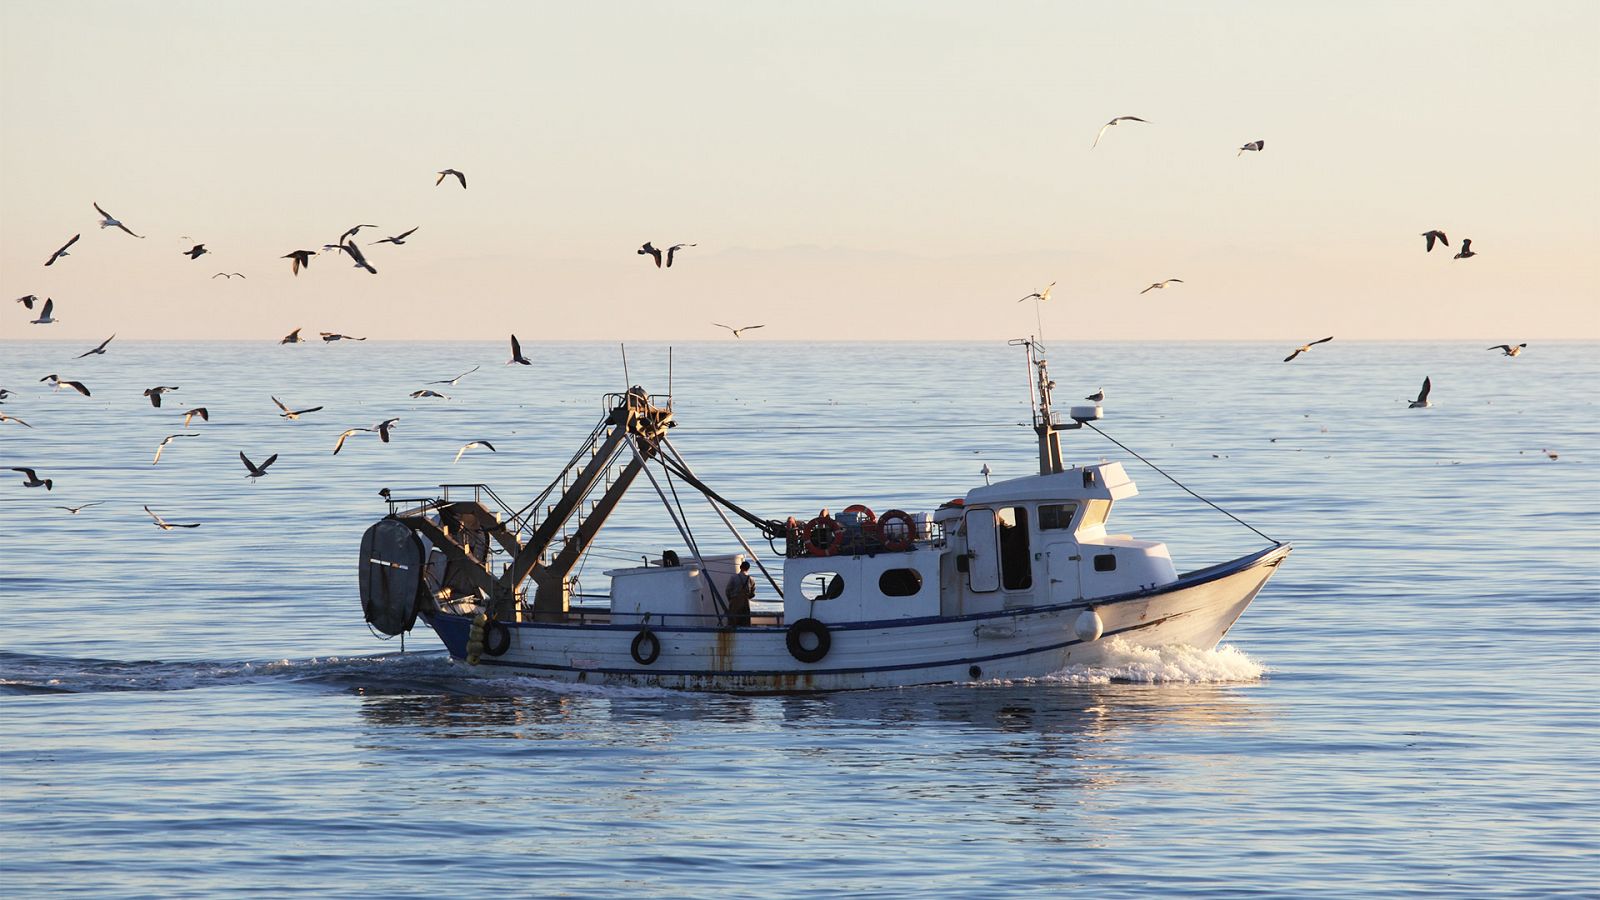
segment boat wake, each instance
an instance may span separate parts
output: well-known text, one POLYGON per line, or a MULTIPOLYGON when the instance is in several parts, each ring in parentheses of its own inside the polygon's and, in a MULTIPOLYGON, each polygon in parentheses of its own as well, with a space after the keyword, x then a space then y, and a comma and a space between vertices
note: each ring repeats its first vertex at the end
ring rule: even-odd
POLYGON ((63 657, 0 651, 0 693, 94 693, 128 691, 176 691, 208 688, 281 683, 324 683, 380 689, 414 687, 456 679, 446 652, 434 652, 266 661, 125 661, 63 657))
POLYGON ((1086 684, 1132 683, 1137 684, 1201 684, 1257 681, 1269 671, 1267 667, 1231 645, 1222 645, 1213 650, 1202 650, 1185 646, 1154 648, 1132 646, 1119 639, 1112 639, 1108 643, 1103 662, 1092 665, 1073 665, 1034 681, 1041 683, 1086 684))

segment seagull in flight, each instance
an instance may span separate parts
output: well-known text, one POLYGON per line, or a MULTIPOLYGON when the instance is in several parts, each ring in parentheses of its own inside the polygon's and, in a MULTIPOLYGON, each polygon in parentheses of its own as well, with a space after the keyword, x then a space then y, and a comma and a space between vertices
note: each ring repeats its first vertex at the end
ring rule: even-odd
POLYGON ((346 243, 349 239, 357 235, 362 228, 376 228, 377 226, 369 224, 358 224, 345 231, 341 236, 338 242, 332 245, 325 245, 325 247, 340 247, 346 243))
POLYGON ((318 254, 314 251, 308 250, 296 250, 280 258, 288 258, 292 260, 291 266, 292 274, 297 276, 300 269, 308 267, 309 263, 309 258, 318 254))
POLYGON ((0 412, 0 423, 3 423, 7 421, 14 421, 23 426, 31 428, 34 427, 25 421, 19 418, 0 412))
POLYGON ((329 343, 341 340, 366 341, 366 337, 357 337, 341 334, 343 333, 319 332, 322 339, 325 343, 329 343))
POLYGON ((338 438, 335 446, 332 452, 336 456, 340 451, 345 441, 349 437, 359 432, 369 432, 374 429, 369 428, 351 428, 343 432, 338 438))
POLYGON ((112 216, 99 206, 97 202, 93 202, 95 210, 103 217, 100 223, 101 230, 107 227, 116 227, 137 238, 143 238, 143 236, 135 234, 123 223, 112 216))
POLYGON ((38 300, 37 296, 33 294, 29 294, 22 297, 17 298, 15 302, 24 305, 24 308, 31 311, 38 300))
POLYGON ((347 241, 341 244, 343 248, 352 258, 356 267, 362 268, 372 274, 377 274, 377 270, 367 261, 364 255, 357 245, 352 241, 347 241))
POLYGON ((322 410, 322 406, 298 410, 291 410, 284 404, 274 396, 271 396, 272 401, 282 410, 280 417, 290 420, 297 420, 301 415, 322 410))
POLYGON ((523 354, 518 340, 513 333, 510 340, 511 344, 512 355, 505 365, 515 364, 531 365, 531 361, 526 358, 523 354))
POLYGON ((92 501, 75 507, 71 506, 57 506, 53 508, 64 510, 74 515, 85 509, 105 503, 107 501, 92 501))
POLYGON ((387 242, 397 245, 403 245, 408 237, 416 231, 420 226, 411 229, 400 234, 378 240, 376 243, 383 243, 387 242))
POLYGON ((53 479, 39 479, 34 469, 25 467, 11 467, 11 470, 22 473, 26 476, 23 485, 30 488, 43 486, 48 491, 53 489, 53 479))
POLYGON ((1097 146, 1098 142, 1108 129, 1122 121, 1134 121, 1144 123, 1148 121, 1135 116, 1119 116, 1114 118, 1101 127, 1091 148, 1092 150, 1097 146))
POLYGON ((1048 286, 1040 291, 1033 292, 1019 299, 1017 302, 1023 302, 1029 299, 1035 299, 1044 302, 1048 301, 1056 282, 1051 282, 1048 286))
POLYGON ((399 418, 390 418, 379 423, 370 430, 374 430, 379 433, 381 441, 386 443, 390 441, 390 430, 397 425, 399 418))
POLYGON ((1425 377, 1422 387, 1416 399, 1410 403, 1408 408, 1427 408, 1432 405, 1428 398, 1431 391, 1431 377, 1425 377))
POLYGON ((1455 254, 1454 259, 1463 259, 1470 258, 1476 255, 1475 251, 1471 250, 1472 239, 1462 239, 1460 250, 1455 254))
POLYGON ((31 324, 39 324, 44 325, 53 324, 59 320, 53 317, 53 298, 47 298, 42 305, 40 313, 37 318, 30 320, 31 324))
POLYGON ((197 259, 201 256, 209 252, 206 248, 204 244, 197 243, 189 250, 181 252, 192 260, 197 259))
POLYGON ((161 395, 168 391, 174 391, 180 388, 176 386, 157 386, 143 390, 143 395, 149 398, 153 407, 160 407, 161 403, 161 395))
POLYGON ((1492 350, 1502 350, 1505 357, 1517 357, 1527 345, 1525 342, 1517 345, 1502 344, 1490 347, 1485 349, 1492 350))
POLYGON ((715 325, 729 330, 735 338, 739 338, 743 331, 755 329, 764 327, 764 324, 742 326, 737 328, 719 323, 712 323, 715 325))
POLYGON ((149 508, 147 504, 142 507, 154 520, 154 525, 164 531, 169 531, 174 528, 199 528, 201 523, 169 523, 149 508))
POLYGON ((193 437, 199 435, 192 433, 179 433, 166 436, 159 444, 152 461, 152 465, 157 464, 162 454, 163 449, 174 440, 181 437, 193 437))
POLYGON ((1105 396, 1103 388, 1099 388, 1097 391, 1090 395, 1087 395, 1084 399, 1097 403, 1104 401, 1105 396))
POLYGON ((214 280, 217 277, 224 277, 230 280, 235 276, 245 280, 245 276, 241 273, 236 272, 232 273, 219 272, 210 277, 214 280))
POLYGON ((82 383, 78 381, 61 380, 56 374, 51 374, 39 380, 42 382, 50 382, 55 390, 57 390, 64 386, 69 387, 78 392, 84 396, 91 396, 89 389, 82 383))
POLYGON ((411 392, 410 397, 414 399, 425 398, 440 398, 448 400, 452 398, 439 392, 428 389, 423 389, 411 392))
POLYGON ((184 428, 188 428, 192 419, 197 416, 203 421, 209 421, 209 416, 207 408, 203 407, 198 407, 187 410, 183 413, 184 419, 184 428))
POLYGON ((438 177, 436 181, 436 187, 440 185, 445 178, 453 176, 458 179, 462 188, 467 189, 465 174, 452 168, 448 168, 436 173, 438 177))
POLYGON ((1282 361, 1287 362, 1291 361, 1301 354, 1310 351, 1313 346, 1333 340, 1333 335, 1326 338, 1306 343, 1294 350, 1291 354, 1282 361))
POLYGON ((113 334, 95 348, 89 350, 82 354, 78 355, 75 359, 80 359, 92 355, 104 355, 106 346, 117 336, 113 334))
POLYGON ((480 366, 475 365, 473 368, 450 379, 427 382, 427 384, 439 384, 454 385, 462 378, 479 370, 480 366))
POLYGON ((668 248, 666 252, 666 260, 665 265, 670 268, 673 264, 674 255, 678 251, 686 247, 696 247, 698 243, 679 243, 668 248))
POLYGON ((248 471, 247 478, 254 480, 267 474, 267 470, 278 458, 277 453, 270 456, 258 466, 247 458, 241 450, 239 457, 248 471))
POLYGON ((1436 229, 1421 233, 1426 242, 1426 252, 1431 252, 1435 245, 1436 241, 1447 247, 1449 246, 1449 242, 1445 233, 1436 229))
POLYGON ((1262 151, 1264 148, 1264 140, 1255 140, 1247 143, 1240 147, 1236 156, 1241 156, 1244 151, 1262 151))
POLYGON ((491 452, 497 452, 493 445, 488 440, 474 440, 463 445, 458 451, 452 464, 457 463, 463 454, 469 449, 476 447, 482 447, 487 449, 491 452))
POLYGON ((638 255, 647 255, 653 258, 657 267, 662 267, 663 259, 662 251, 653 247, 652 242, 645 242, 637 252, 638 255))
POLYGON ((1138 293, 1142 294, 1157 289, 1164 289, 1170 283, 1183 283, 1182 279, 1176 278, 1170 278, 1163 281, 1151 284, 1151 285, 1138 293))
POLYGON ((292 344, 305 342, 305 339, 300 336, 301 327, 298 327, 280 340, 280 344, 292 344))
POLYGON ((75 235, 49 257, 44 265, 48 267, 54 264, 59 258, 69 255, 68 249, 76 243, 81 237, 81 233, 75 235))

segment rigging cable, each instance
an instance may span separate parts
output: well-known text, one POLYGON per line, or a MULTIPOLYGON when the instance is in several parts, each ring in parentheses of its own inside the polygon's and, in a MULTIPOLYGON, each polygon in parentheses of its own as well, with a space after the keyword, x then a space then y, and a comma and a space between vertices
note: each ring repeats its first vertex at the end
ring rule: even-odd
POLYGON ((1242 525, 1274 545, 1283 543, 1273 538, 1184 485, 1175 478, 1145 458, 1088 421, 1082 423, 1153 469, 1192 496, 1198 499, 1242 525))

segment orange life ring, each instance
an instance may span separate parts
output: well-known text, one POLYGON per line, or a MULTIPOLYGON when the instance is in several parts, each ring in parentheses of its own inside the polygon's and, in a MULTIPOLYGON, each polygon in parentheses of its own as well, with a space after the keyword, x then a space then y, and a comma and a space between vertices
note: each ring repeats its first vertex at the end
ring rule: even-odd
POLYGON ((862 504, 855 504, 845 508, 844 513, 857 513, 863 515, 863 525, 870 525, 877 522, 877 518, 870 508, 862 504))
POLYGON ((830 556, 836 554, 844 529, 833 517, 824 515, 816 517, 805 525, 805 537, 806 545, 812 556, 830 556))
POLYGON ((886 512, 877 523, 877 529, 886 551, 897 552, 911 549, 916 538, 917 528, 915 521, 909 513, 898 509, 894 509, 886 512), (899 522, 904 524, 904 535, 896 536, 890 529, 890 522, 899 522))

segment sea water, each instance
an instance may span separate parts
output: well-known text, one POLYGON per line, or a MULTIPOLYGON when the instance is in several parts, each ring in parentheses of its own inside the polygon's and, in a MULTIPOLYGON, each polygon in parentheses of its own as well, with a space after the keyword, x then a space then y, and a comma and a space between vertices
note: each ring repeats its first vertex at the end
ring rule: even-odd
MULTIPOLYGON (((363 626, 355 582, 359 535, 387 510, 376 491, 431 497, 442 483, 486 483, 517 504, 542 491, 602 415, 602 395, 636 383, 675 399, 673 442, 703 480, 759 516, 781 519, 851 505, 926 511, 980 483, 1036 472, 1025 359, 1005 344, 780 343, 751 339, 676 346, 587 344, 525 344, 533 366, 503 366, 508 348, 488 343, 113 343, 105 355, 75 361, 75 343, 0 341, 0 385, 16 392, 0 409, 33 425, 0 424, 0 886, 8 896, 834 896, 1464 896, 1600 894, 1600 687, 1599 346, 1544 341, 1512 360, 1473 344, 1331 342, 1286 365, 1276 344, 1052 344, 1058 404, 1105 388, 1103 431, 1295 552, 1217 650, 1119 648, 1107 664, 1018 681, 802 696, 747 697, 569 685, 523 677, 478 677, 442 656, 427 629, 383 643, 363 626), (203 404, 211 415, 150 462, 161 438, 184 430, 181 411, 203 404), (390 443, 360 431, 332 455, 338 433, 398 416, 390 443), (250 482, 237 455, 277 457, 266 477, 250 482), (479 365, 438 400, 409 393, 479 365), (90 398, 38 383, 49 372, 87 383, 90 398), (33 466, 55 489, 25 489, 11 466, 33 466), (322 411, 283 420, 269 398, 322 411), (157 530, 143 507, 199 529, 157 530), (1433 408, 1407 408, 1429 375, 1433 408), (176 384, 157 409, 140 392, 176 384)), ((1246 554, 1265 542, 1087 428, 1065 436, 1071 462, 1122 461, 1141 491, 1114 511, 1110 530, 1167 542, 1181 572, 1246 554)), ((583 590, 604 591, 607 570, 683 544, 655 492, 641 480, 578 571, 583 590)), ((677 485, 702 548, 737 548, 714 515, 677 485)))

